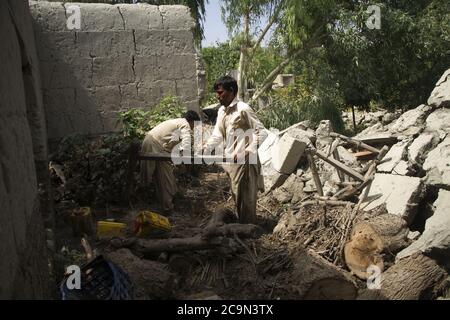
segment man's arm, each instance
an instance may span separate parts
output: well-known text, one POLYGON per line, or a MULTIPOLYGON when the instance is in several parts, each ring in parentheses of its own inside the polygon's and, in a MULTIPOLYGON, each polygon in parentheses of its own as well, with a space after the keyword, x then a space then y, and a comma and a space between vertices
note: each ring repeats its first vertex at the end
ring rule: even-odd
POLYGON ((212 150, 223 141, 223 137, 222 133, 223 129, 222 126, 223 122, 223 118, 225 114, 222 108, 220 109, 219 110, 217 119, 212 133, 205 144, 203 149, 205 154, 211 154, 212 150))
POLYGON ((256 153, 259 147, 267 137, 267 133, 265 127, 257 117, 255 112, 249 107, 244 110, 244 111, 247 115, 248 120, 250 127, 253 131, 252 137, 253 135, 252 143, 245 150, 251 153, 256 153))

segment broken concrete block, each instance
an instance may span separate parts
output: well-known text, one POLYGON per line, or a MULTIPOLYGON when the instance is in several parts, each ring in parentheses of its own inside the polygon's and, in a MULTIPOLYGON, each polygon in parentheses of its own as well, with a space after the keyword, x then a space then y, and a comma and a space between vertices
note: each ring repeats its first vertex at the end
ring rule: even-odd
POLYGON ((280 139, 277 133, 271 132, 272 131, 267 131, 268 134, 267 137, 261 145, 259 146, 258 151, 259 160, 263 166, 271 162, 272 156, 271 149, 280 139))
POLYGON ((423 165, 423 169, 427 171, 427 175, 424 183, 431 185, 439 187, 443 187, 450 190, 450 134, 436 148, 429 152, 428 156, 425 161, 423 165))
POLYGON ((337 149, 341 162, 342 162, 346 165, 351 167, 357 165, 357 159, 353 154, 343 147, 342 146, 338 146, 337 149))
POLYGON ((282 174, 277 171, 272 167, 271 163, 268 164, 262 167, 262 170, 261 175, 263 176, 265 193, 266 192, 268 192, 280 186, 287 180, 289 176, 285 174, 282 174))
POLYGON ((393 168, 392 173, 392 174, 405 176, 410 175, 411 171, 411 169, 407 161, 402 160, 393 168))
POLYGON ((381 123, 378 123, 374 125, 365 129, 355 136, 356 139, 361 140, 364 138, 370 137, 375 135, 379 135, 383 133, 386 133, 390 135, 387 128, 382 125, 381 123))
POLYGON ((407 139, 402 141, 401 141, 391 147, 391 148, 385 156, 384 159, 391 159, 377 166, 377 172, 391 173, 400 161, 406 157, 407 148, 410 142, 411 141, 407 139))
POLYGON ((438 108, 439 107, 450 107, 450 69, 447 69, 437 83, 428 100, 428 105, 438 108))
POLYGON ((302 198, 303 192, 304 183, 299 176, 298 177, 296 173, 292 173, 288 178, 282 185, 273 192, 273 196, 281 203, 294 202, 294 200, 297 202, 302 198))
POLYGON ((450 109, 446 108, 440 108, 431 113, 426 120, 426 130, 429 131, 436 131, 440 132, 449 133, 450 131, 450 109))
POLYGON ((299 128, 295 128, 288 130, 285 134, 291 137, 299 140, 307 144, 308 145, 310 145, 316 141, 316 137, 314 131, 310 130, 303 130, 299 128))
POLYGON ((408 111, 404 113, 394 122, 388 126, 390 132, 397 135, 406 136, 414 135, 418 134, 423 131, 423 125, 425 122, 425 120, 432 110, 431 106, 423 105, 423 104, 418 107, 414 109, 408 111))
POLYGON ((427 219, 425 225, 425 229, 419 239, 397 254, 396 259, 400 259, 411 255, 416 252, 420 251, 433 258, 440 259, 438 258, 447 257, 450 252, 450 191, 440 189, 437 200, 434 203, 435 210, 433 216, 427 219))
POLYGON ((408 148, 408 158, 413 164, 417 164, 422 165, 427 155, 429 150, 434 148, 438 142, 438 138, 436 133, 430 132, 424 132, 418 137, 414 140, 408 148))
POLYGON ((372 201, 363 209, 367 211, 371 210, 385 203, 388 213, 397 215, 401 217, 409 223, 411 223, 417 211, 417 207, 423 196, 423 185, 421 179, 416 177, 410 177, 388 174, 382 174, 376 173, 373 181, 366 201, 372 201))
POLYGON ((283 174, 291 174, 295 170, 298 163, 304 152, 307 145, 303 142, 287 135, 284 135, 272 149, 272 164, 274 169, 279 172, 283 174))
POLYGON ((322 151, 323 151, 332 143, 333 139, 330 135, 330 133, 334 131, 333 130, 330 120, 322 120, 316 130, 315 134, 317 139, 316 144, 316 148, 322 151))
POLYGON ((418 231, 409 231, 407 235, 407 237, 409 240, 413 240, 413 241, 418 239, 420 237, 421 233, 418 231))

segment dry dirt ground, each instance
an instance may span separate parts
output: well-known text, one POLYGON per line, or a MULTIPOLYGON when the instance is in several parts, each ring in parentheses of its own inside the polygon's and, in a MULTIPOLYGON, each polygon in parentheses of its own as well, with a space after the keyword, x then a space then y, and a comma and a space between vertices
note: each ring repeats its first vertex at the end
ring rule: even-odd
MULTIPOLYGON (((342 261, 337 257, 335 245, 341 235, 337 226, 346 217, 342 215, 346 208, 338 207, 311 206, 298 210, 280 204, 270 195, 260 196, 257 209, 258 223, 264 230, 265 234, 256 239, 245 239, 234 238, 232 246, 209 250, 182 252, 176 256, 165 253, 153 257, 154 260, 160 262, 167 271, 173 274, 175 286, 169 288, 158 297, 141 295, 139 299, 154 298, 167 299, 205 298, 240 299, 298 299, 295 287, 297 280, 293 271, 292 254, 296 248, 304 246, 312 250, 336 265, 342 267, 342 261), (284 220, 297 214, 303 218, 295 220, 294 226, 276 234, 272 233, 280 218, 285 212, 284 220)), ((182 238, 196 236, 208 222, 212 214, 219 208, 225 206, 232 208, 234 204, 229 191, 228 177, 219 167, 209 167, 199 172, 196 177, 177 172, 181 194, 175 201, 175 210, 169 217, 173 229, 169 232, 152 236, 152 238, 182 238)), ((56 215, 57 219, 54 276, 56 283, 62 280, 65 266, 72 264, 81 264, 87 262, 79 237, 73 234, 70 222, 70 212, 77 205, 73 202, 63 201, 56 204, 56 215)), ((93 221, 112 219, 127 223, 131 227, 134 217, 139 210, 144 209, 158 211, 158 205, 155 200, 154 190, 150 190, 138 200, 125 207, 93 208, 93 221)), ((95 239, 95 235, 90 235, 88 239, 96 254, 104 254, 114 250, 109 241, 95 239)), ((139 287, 151 287, 152 283, 143 282, 134 284, 139 287)), ((366 284, 354 278, 359 287, 363 288, 366 284)), ((59 299, 59 291, 54 294, 59 299)))

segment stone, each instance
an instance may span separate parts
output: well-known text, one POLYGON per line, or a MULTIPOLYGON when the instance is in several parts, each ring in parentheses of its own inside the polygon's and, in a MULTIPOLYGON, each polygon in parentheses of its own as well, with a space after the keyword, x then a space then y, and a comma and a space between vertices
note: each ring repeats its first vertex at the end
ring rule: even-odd
POLYGON ((393 168, 392 173, 393 174, 406 176, 410 174, 411 170, 409 165, 407 161, 402 160, 393 168))
POLYGON ((358 162, 355 156, 345 148, 341 146, 338 146, 337 149, 339 156, 341 162, 350 167, 352 167, 358 164, 358 162))
POLYGON ((416 108, 408 111, 404 113, 394 122, 388 126, 390 132, 398 135, 405 136, 416 135, 423 131, 423 125, 427 117, 433 109, 429 106, 422 104, 416 108))
POLYGON ((280 173, 274 169, 273 168, 271 164, 267 164, 269 165, 262 166, 262 174, 264 182, 264 190, 266 193, 280 186, 288 179, 289 175, 284 174, 280 173))
POLYGON ((448 135, 436 148, 429 152, 427 157, 423 165, 423 169, 427 172, 425 183, 431 185, 439 187, 443 187, 450 190, 450 135, 448 135))
POLYGON ((450 109, 448 108, 440 108, 431 113, 426 120, 426 130, 431 132, 432 131, 437 131, 438 133, 442 133, 445 134, 450 133, 450 109))
POLYGON ((438 108, 439 107, 450 107, 450 69, 447 69, 438 81, 428 100, 428 105, 438 108))
POLYGON ((316 144, 316 148, 322 151, 323 151, 332 143, 333 139, 330 135, 330 133, 334 131, 333 130, 330 120, 321 120, 318 127, 315 132, 315 134, 317 139, 316 144))
POLYGON ((414 241, 418 239, 420 237, 421 233, 418 231, 409 231, 407 235, 407 237, 409 240, 413 240, 414 241))
POLYGON ((381 123, 378 123, 374 125, 365 129, 355 136, 356 139, 360 140, 364 138, 370 137, 376 135, 378 135, 382 133, 388 133, 388 129, 384 127, 381 123))
POLYGON ((274 169, 279 172, 285 174, 291 174, 295 170, 298 163, 304 152, 306 147, 306 143, 286 135, 284 135, 275 145, 272 149, 272 164, 274 169))
POLYGON ((434 148, 438 144, 438 139, 436 134, 432 132, 424 132, 418 137, 414 140, 408 148, 408 160, 414 164, 422 165, 427 155, 429 150, 434 148))
POLYGON ((385 125, 386 125, 392 122, 396 119, 396 117, 394 113, 389 113, 391 112, 387 113, 382 117, 382 124, 385 125))
POLYGON ((311 146, 316 140, 316 137, 314 132, 298 128, 294 128, 289 130, 288 129, 285 134, 291 137, 306 143, 307 146, 311 146))
POLYGON ((278 134, 267 130, 268 134, 267 138, 264 141, 259 147, 258 149, 258 153, 259 159, 262 165, 266 165, 270 163, 272 159, 272 155, 271 151, 273 146, 278 142, 280 138, 279 138, 278 134))
POLYGON ((410 141, 411 140, 403 140, 392 146, 388 152, 385 156, 384 159, 391 159, 385 162, 384 162, 377 166, 377 172, 380 172, 391 173, 395 167, 400 161, 406 157, 407 148, 410 141))
POLYGON ((364 209, 366 211, 370 211, 385 203, 388 213, 397 215, 401 217, 409 223, 411 223, 417 211, 417 207, 423 196, 423 185, 421 179, 416 177, 409 177, 397 175, 376 173, 366 200, 370 202, 364 209))
POLYGON ((288 178, 281 186, 274 190, 273 194, 276 199, 281 203, 294 202, 294 197, 297 203, 303 194, 303 190, 304 184, 300 177, 296 173, 292 173, 288 178))
POLYGON ((450 253, 450 191, 440 189, 437 200, 433 203, 434 209, 434 214, 429 218, 427 220, 425 224, 425 229, 420 237, 408 247, 398 253, 396 257, 396 260, 409 256, 416 252, 420 251, 426 255, 436 259, 448 257, 450 253))

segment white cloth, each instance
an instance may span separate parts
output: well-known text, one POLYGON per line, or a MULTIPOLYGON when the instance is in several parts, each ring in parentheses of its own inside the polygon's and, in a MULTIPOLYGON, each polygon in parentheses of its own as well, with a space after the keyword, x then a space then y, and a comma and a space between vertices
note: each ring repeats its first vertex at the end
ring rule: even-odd
POLYGON ((225 143, 225 155, 230 156, 234 153, 240 154, 247 150, 250 153, 256 153, 258 148, 267 136, 267 133, 262 123, 260 122, 252 108, 247 104, 234 98, 232 103, 228 107, 222 106, 219 108, 216 124, 211 135, 205 145, 205 153, 210 154, 212 150, 223 142, 225 143), (239 137, 239 134, 244 132, 239 132, 238 129, 245 131, 245 139, 236 139, 233 137, 239 137), (252 131, 246 131, 250 129, 252 131))

